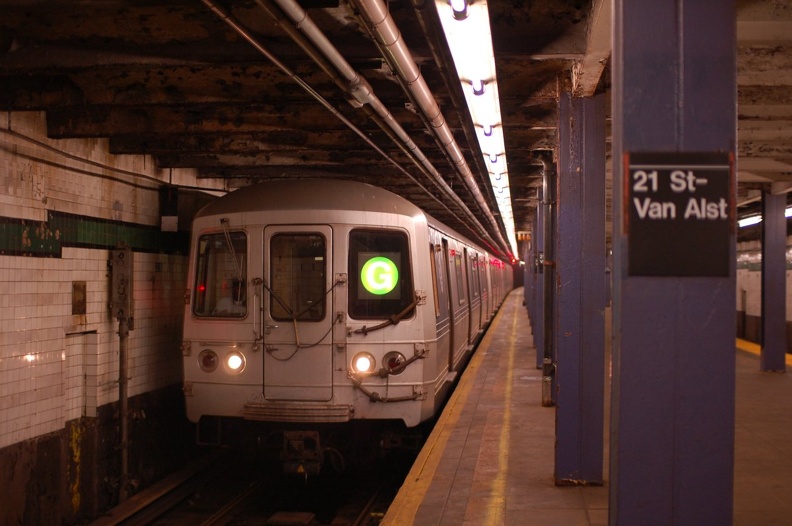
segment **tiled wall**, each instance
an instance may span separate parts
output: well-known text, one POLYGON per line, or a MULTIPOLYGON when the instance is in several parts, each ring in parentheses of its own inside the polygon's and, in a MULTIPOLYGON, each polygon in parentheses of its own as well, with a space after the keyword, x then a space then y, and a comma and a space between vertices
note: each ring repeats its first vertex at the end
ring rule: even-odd
POLYGON ((44 114, 34 113, 0 114, 0 448, 62 428, 67 421, 84 416, 95 416, 97 407, 118 400, 118 324, 108 310, 108 250, 121 241, 132 247, 134 259, 134 324, 129 336, 129 396, 135 395, 180 382, 180 341, 185 281, 186 249, 184 234, 160 233, 157 184, 152 178, 197 186, 194 175, 185 171, 163 174, 153 169, 152 159, 139 156, 111 156, 103 140, 47 140, 44 114), (85 312, 73 314, 73 282, 85 282, 85 312))
MULTIPOLYGON (((738 311, 744 310, 747 314, 759 318, 761 317, 761 241, 752 241, 737 244, 737 275, 736 279, 737 293, 736 298, 738 311)), ((788 323, 792 321, 792 236, 787 236, 786 249, 786 319, 788 323)))

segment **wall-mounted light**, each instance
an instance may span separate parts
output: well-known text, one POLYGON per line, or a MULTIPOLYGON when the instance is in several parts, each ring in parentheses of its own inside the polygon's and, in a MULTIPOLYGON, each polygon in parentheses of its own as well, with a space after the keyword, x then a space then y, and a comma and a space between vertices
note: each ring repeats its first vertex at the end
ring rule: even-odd
POLYGON ((454 18, 457 20, 463 20, 467 18, 468 14, 468 4, 467 0, 450 0, 449 2, 451 6, 454 18))

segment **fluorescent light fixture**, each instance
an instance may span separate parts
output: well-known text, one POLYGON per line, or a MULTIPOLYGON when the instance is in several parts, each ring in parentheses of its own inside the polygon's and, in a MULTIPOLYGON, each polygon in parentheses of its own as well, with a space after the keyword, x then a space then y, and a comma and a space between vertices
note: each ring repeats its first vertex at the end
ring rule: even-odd
POLYGON ((749 216, 738 220, 739 227, 745 227, 754 225, 759 223, 763 220, 761 215, 755 215, 753 216, 749 216))
POLYGON ((457 72, 481 150, 486 160, 491 184, 512 252, 517 255, 517 246, 511 202, 506 158, 490 24, 486 0, 472 2, 452 0, 434 0, 457 72))
MULTIPOLYGON (((763 217, 759 214, 756 215, 748 216, 738 220, 738 227, 744 227, 751 226, 762 222, 763 217)), ((785 208, 785 217, 787 218, 792 217, 792 206, 790 206, 785 208)))

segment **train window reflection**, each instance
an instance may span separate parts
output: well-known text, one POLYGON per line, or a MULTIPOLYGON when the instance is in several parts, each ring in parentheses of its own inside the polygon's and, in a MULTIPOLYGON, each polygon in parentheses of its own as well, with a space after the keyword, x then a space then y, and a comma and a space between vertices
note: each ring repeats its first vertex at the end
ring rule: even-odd
POLYGON ((247 235, 243 232, 223 232, 225 233, 210 234, 201 236, 198 241, 196 267, 196 278, 194 294, 193 311, 196 316, 217 317, 245 317, 247 310, 246 277, 247 235))
POLYGON ((317 233, 285 233, 272 236, 270 243, 270 264, 271 280, 270 309, 271 317, 276 320, 320 321, 325 318, 327 292, 326 277, 326 244, 324 236, 317 233))
POLYGON ((414 298, 407 235, 399 231, 371 230, 355 230, 350 233, 349 256, 349 310, 352 317, 358 319, 387 318, 401 312, 413 302, 414 298))

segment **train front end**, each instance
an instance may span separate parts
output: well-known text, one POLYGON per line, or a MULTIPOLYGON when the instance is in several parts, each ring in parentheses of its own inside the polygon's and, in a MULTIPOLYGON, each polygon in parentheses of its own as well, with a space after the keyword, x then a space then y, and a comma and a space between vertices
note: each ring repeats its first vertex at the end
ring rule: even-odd
MULTIPOLYGON (((183 342, 185 401, 189 420, 203 423, 225 419, 266 423, 314 440, 313 426, 330 425, 342 426, 355 421, 399 421, 406 427, 414 427, 434 414, 438 378, 443 377, 431 360, 434 324, 433 311, 427 319, 424 271, 416 272, 415 257, 428 249, 425 218, 415 209, 394 213, 359 208, 364 197, 346 185, 333 197, 336 185, 326 185, 321 201, 311 204, 304 188, 298 204, 291 204, 295 193, 276 188, 255 197, 255 186, 246 195, 229 196, 198 214, 194 224, 183 342)), ((376 191, 381 204, 387 194, 376 191)))

